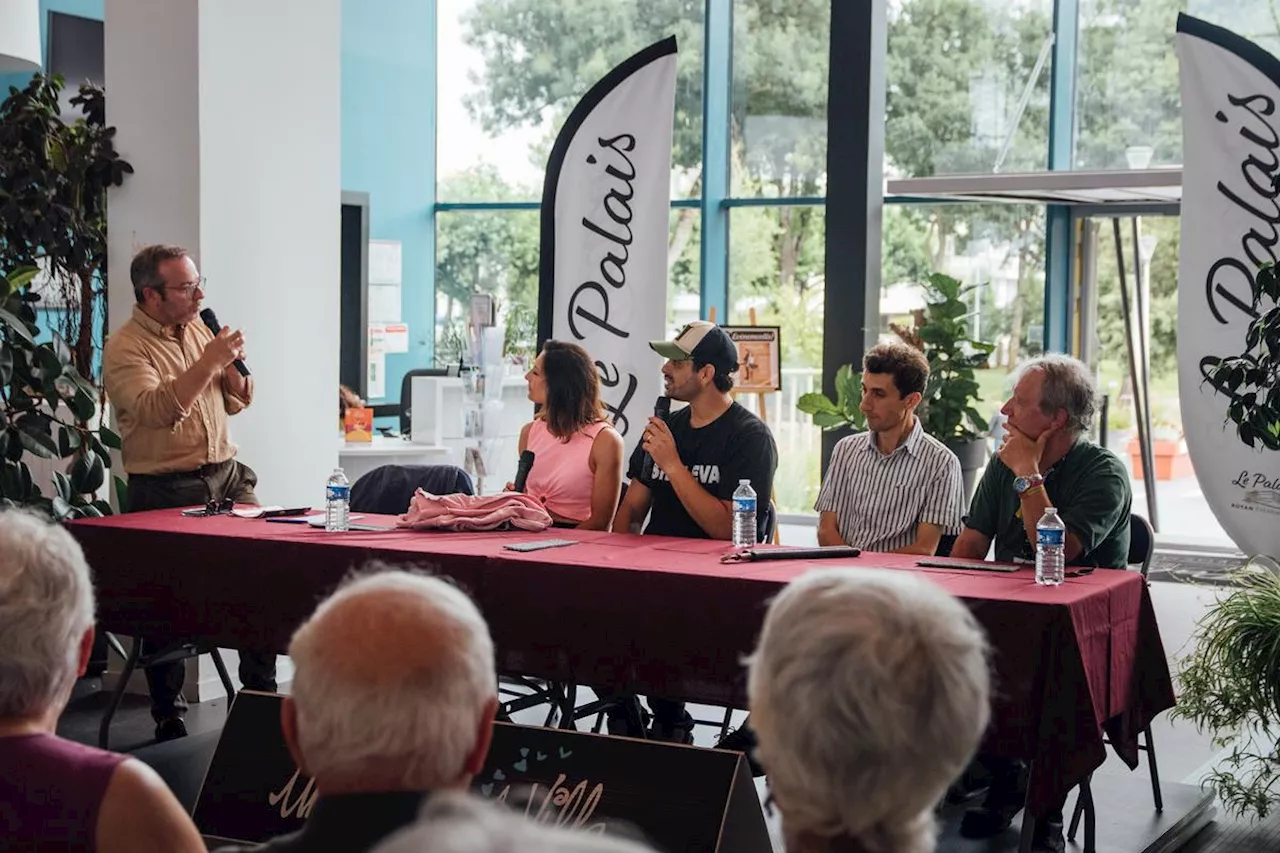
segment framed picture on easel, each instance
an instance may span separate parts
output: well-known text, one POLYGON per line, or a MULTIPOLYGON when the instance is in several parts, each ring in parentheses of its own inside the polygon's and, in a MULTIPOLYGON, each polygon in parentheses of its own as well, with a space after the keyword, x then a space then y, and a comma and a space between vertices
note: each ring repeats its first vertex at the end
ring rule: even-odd
POLYGON ((735 383, 735 391, 741 393, 766 393, 781 390, 780 349, 780 326, 723 326, 738 348, 739 368, 735 383))

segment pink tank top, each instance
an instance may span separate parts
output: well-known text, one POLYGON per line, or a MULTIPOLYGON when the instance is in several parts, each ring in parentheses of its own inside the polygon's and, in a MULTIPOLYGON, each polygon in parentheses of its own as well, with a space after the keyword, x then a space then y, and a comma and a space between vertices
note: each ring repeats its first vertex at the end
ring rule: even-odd
POLYGON ((0 738, 0 849, 18 851, 53 850, 87 853, 95 850, 99 808, 114 771, 128 756, 101 750, 48 734, 36 734, 0 738))
POLYGON ((578 431, 565 442, 550 433, 545 420, 535 420, 530 428, 526 448, 534 452, 535 460, 526 482, 526 493, 538 498, 553 516, 582 522, 591 516, 591 497, 594 479, 589 460, 594 440, 602 429, 611 428, 606 421, 598 421, 578 431))

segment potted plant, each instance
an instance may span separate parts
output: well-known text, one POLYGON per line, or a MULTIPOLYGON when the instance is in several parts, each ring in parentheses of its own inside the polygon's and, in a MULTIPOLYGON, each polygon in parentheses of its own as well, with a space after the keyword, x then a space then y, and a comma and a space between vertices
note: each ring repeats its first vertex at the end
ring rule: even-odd
POLYGON ((801 395, 797 402, 797 409, 810 415, 814 424, 825 431, 843 431, 846 435, 866 430, 865 416, 860 409, 862 391, 859 371, 854 371, 851 365, 846 364, 839 368, 835 378, 836 400, 832 401, 819 391, 801 395))
POLYGON ((972 315, 963 297, 981 285, 963 285, 956 279, 941 273, 932 273, 925 282, 926 304, 922 312, 917 313, 915 327, 909 328, 893 325, 892 329, 904 342, 921 350, 929 360, 930 374, 919 413, 926 432, 945 443, 959 458, 963 473, 966 498, 972 495, 978 471, 984 466, 988 423, 972 404, 981 401, 974 371, 987 364, 995 345, 970 338, 967 322, 972 315))
POLYGON ((1181 691, 1174 716, 1193 721, 1200 730, 1212 732, 1215 746, 1232 749, 1206 780, 1214 786, 1224 806, 1240 817, 1251 813, 1262 819, 1280 800, 1280 746, 1275 739, 1280 731, 1280 571, 1261 567, 1255 559, 1236 575, 1237 586, 1231 594, 1217 602, 1201 620, 1194 635, 1195 649, 1180 666, 1181 691))
MULTIPOLYGON (((28 285, 38 270, 28 267, 0 277, 0 507, 34 506, 59 519, 111 514, 111 505, 97 497, 111 463, 108 448, 120 448, 119 436, 104 426, 94 426, 98 420, 97 391, 74 366, 72 350, 56 332, 43 343, 36 321, 36 305, 40 298, 28 285), (53 494, 47 497, 32 476, 26 454, 49 460, 68 460, 64 471, 55 470, 52 475, 53 494)), ((124 505, 124 481, 114 477, 118 499, 124 505)))
POLYGON ((0 106, 0 271, 39 267, 45 309, 58 309, 45 319, 60 333, 79 375, 93 382, 97 354, 106 335, 107 244, 107 192, 133 170, 130 164, 120 159, 114 147, 115 128, 106 126, 104 91, 86 83, 70 101, 83 114, 70 123, 63 120, 58 97, 63 87, 62 77, 35 75, 24 89, 13 88, 0 106))

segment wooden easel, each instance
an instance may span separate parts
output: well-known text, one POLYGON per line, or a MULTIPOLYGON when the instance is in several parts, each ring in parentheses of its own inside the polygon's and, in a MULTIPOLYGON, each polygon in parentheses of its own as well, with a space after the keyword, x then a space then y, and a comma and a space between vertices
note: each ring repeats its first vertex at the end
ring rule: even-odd
MULTIPOLYGON (((767 424, 767 393, 762 391, 748 392, 742 392, 735 389, 730 393, 736 397, 743 393, 755 394, 757 401, 758 417, 767 424)), ((757 310, 752 306, 749 310, 749 326, 757 326, 757 310)), ((779 525, 775 514, 775 519, 773 535, 773 544, 780 544, 779 525)), ((712 305, 709 310, 708 319, 712 324, 716 324, 716 306, 712 305)), ((771 504, 777 508, 776 489, 771 492, 771 504)))

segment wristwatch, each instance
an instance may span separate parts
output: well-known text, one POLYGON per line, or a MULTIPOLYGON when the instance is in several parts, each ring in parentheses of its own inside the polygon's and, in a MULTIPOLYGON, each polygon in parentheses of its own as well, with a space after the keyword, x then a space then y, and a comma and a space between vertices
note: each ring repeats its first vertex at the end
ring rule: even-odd
POLYGON ((1016 493, 1020 495, 1032 488, 1043 485, 1045 481, 1045 477, 1041 475, 1037 474, 1030 477, 1016 477, 1013 483, 1013 487, 1016 493))

